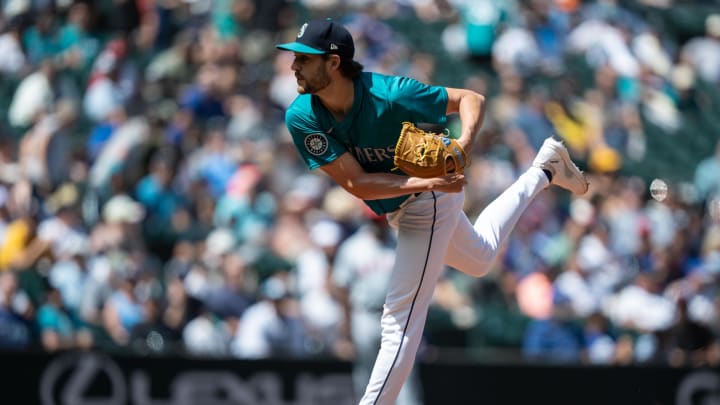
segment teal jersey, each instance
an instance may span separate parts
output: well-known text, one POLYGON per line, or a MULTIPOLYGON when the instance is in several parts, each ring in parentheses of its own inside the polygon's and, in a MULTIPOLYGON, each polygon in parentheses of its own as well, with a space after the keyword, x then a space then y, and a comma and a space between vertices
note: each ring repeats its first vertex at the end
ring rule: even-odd
MULTIPOLYGON (((323 105, 317 96, 306 94, 298 96, 287 110, 285 117, 287 127, 300 154, 310 169, 315 169, 333 161, 346 152, 351 153, 366 172, 381 172, 390 173, 394 166, 394 150, 404 121, 444 125, 447 121, 446 111, 448 99, 445 87, 427 85, 411 78, 399 76, 389 76, 365 71, 354 82, 354 102, 350 113, 339 123, 323 105)), ((364 201, 376 214, 381 215, 395 210, 407 199, 408 195, 394 198, 364 201)), ((403 174, 399 171, 391 172, 395 174, 403 174)))

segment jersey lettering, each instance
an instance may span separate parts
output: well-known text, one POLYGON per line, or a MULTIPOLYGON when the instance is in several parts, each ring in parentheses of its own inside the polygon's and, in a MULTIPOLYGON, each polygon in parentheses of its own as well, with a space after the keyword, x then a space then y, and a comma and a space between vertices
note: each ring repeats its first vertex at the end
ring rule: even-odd
POLYGON ((372 162, 373 163, 377 162, 373 153, 374 148, 366 147, 362 149, 364 150, 363 151, 365 156, 368 162, 372 162))
POLYGON ((394 149, 391 147, 386 148, 388 149, 374 149, 374 154, 375 152, 378 161, 382 161, 392 159, 388 153, 390 149, 394 149))
POLYGON ((384 148, 376 148, 368 147, 362 148, 358 147, 354 147, 353 153, 355 157, 361 164, 368 163, 381 163, 387 160, 392 160, 394 151, 394 145, 391 145, 384 148))

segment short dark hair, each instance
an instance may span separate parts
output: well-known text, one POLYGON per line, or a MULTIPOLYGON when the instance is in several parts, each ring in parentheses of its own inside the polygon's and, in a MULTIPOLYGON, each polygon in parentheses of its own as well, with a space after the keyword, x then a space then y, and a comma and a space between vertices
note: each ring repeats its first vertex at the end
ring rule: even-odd
MULTIPOLYGON (((357 77, 363 72, 364 66, 358 62, 350 58, 346 58, 340 57, 340 62, 339 69, 341 74, 347 78, 351 79, 355 79, 357 77)), ((323 54, 322 58, 326 60, 329 59, 330 54, 323 54)))

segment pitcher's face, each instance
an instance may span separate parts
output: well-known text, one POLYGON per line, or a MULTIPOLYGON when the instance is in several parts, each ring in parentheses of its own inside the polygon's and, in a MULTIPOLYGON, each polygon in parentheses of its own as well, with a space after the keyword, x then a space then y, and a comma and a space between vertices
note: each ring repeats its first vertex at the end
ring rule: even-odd
POLYGON ((330 84, 329 65, 329 60, 320 55, 316 55, 299 53, 295 53, 295 58, 292 65, 292 69, 295 73, 297 81, 297 91, 301 94, 315 94, 325 88, 330 84))

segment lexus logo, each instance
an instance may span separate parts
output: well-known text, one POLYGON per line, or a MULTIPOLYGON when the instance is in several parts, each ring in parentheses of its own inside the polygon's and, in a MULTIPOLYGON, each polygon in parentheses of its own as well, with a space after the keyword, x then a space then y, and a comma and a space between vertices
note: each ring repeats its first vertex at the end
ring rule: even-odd
POLYGON ((279 373, 257 371, 246 377, 242 377, 224 368, 214 370, 190 369, 168 373, 169 381, 162 378, 154 383, 156 387, 167 387, 167 392, 153 392, 153 383, 150 372, 142 368, 122 369, 111 357, 95 352, 68 353, 53 359, 44 370, 40 378, 39 393, 42 405, 199 405, 353 405, 351 374, 347 372, 318 375, 311 372, 300 372, 288 387, 279 373), (294 400, 284 398, 289 390, 293 394, 294 400))
POLYGON ((42 374, 40 384, 40 397, 43 405, 105 405, 127 405, 127 398, 126 381, 120 369, 110 358, 97 353, 71 353, 59 357, 49 364, 42 374))

